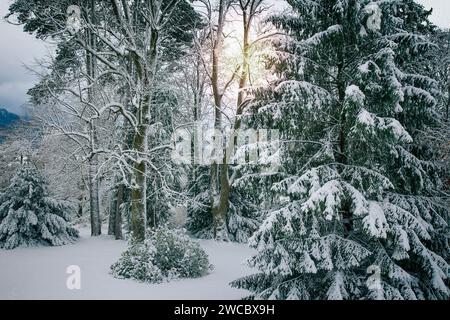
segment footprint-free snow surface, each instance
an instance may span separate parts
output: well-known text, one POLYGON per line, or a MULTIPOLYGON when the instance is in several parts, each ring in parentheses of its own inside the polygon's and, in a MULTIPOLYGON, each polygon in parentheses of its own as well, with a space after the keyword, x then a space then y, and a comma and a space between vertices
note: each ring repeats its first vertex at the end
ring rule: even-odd
POLYGON ((126 241, 117 241, 108 236, 103 236, 92 238, 83 229, 81 237, 75 244, 58 247, 42 247, 20 248, 12 250, 0 250, 0 299, 176 299, 185 300, 196 299, 239 299, 248 295, 247 291, 229 287, 230 282, 253 271, 243 261, 252 255, 252 250, 243 244, 216 242, 212 240, 200 240, 201 245, 207 253, 214 268, 207 276, 195 279, 182 279, 160 284, 146 284, 128 280, 115 279, 109 273, 109 266, 117 260, 126 247, 126 241), (67 268, 72 265, 80 266, 81 275, 81 289, 68 290, 66 283, 68 278, 67 268))

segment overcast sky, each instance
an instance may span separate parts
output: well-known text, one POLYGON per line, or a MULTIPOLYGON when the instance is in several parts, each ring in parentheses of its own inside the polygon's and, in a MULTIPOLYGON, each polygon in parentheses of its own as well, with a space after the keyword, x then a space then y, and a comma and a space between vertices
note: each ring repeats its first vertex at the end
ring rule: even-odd
POLYGON ((0 56, 0 107, 19 114, 23 113, 22 105, 27 101, 26 91, 32 86, 36 79, 24 68, 24 64, 31 65, 34 61, 34 57, 42 57, 46 55, 48 51, 42 41, 37 40, 34 37, 23 32, 21 27, 9 24, 2 19, 7 13, 10 1, 8 0, 0 0, 0 39, 1 43, 0 56))
MULTIPOLYGON (((0 108, 5 108, 13 113, 23 114, 23 110, 22 106, 28 99, 26 93, 29 88, 32 87, 36 80, 34 76, 24 68, 24 65, 32 65, 35 58, 41 58, 49 53, 49 46, 29 35, 23 32, 21 27, 8 24, 3 19, 11 2, 10 0, 0 0, 0 39, 1 43, 0 56, 0 108)), ((428 8, 434 8, 432 22, 441 27, 450 28, 450 0, 417 0, 428 8)))

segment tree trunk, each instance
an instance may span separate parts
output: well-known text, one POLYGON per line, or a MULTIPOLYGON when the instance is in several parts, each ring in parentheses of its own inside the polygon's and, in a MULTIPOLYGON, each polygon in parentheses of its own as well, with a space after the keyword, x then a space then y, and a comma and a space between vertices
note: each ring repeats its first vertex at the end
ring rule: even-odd
POLYGON ((228 165, 225 163, 218 165, 219 171, 220 191, 219 195, 215 197, 212 210, 214 233, 214 238, 218 240, 229 241, 227 222, 227 216, 229 204, 229 196, 231 191, 228 176, 228 165))
MULTIPOLYGON (((89 162, 89 185, 90 207, 91 229, 91 236, 97 236, 101 234, 101 221, 100 212, 99 189, 99 182, 96 177, 98 168, 98 154, 93 154, 89 162)), ((89 101, 94 101, 95 97, 95 90, 93 87, 93 79, 95 79, 96 73, 96 59, 93 53, 87 52, 86 61, 86 65, 88 77, 88 83, 90 86, 88 90, 88 97, 89 101)), ((95 120, 91 120, 90 126, 91 144, 92 152, 97 144, 97 133, 95 120)), ((87 30, 87 38, 91 47, 95 50, 96 46, 96 42, 93 33, 87 30)), ((95 4, 93 0, 90 1, 92 22, 95 24, 95 4)))
POLYGON ((78 199, 78 206, 77 215, 80 219, 83 215, 83 206, 84 198, 82 194, 78 199))
MULTIPOLYGON (((231 191, 231 185, 229 179, 229 168, 228 159, 233 149, 235 132, 240 129, 241 123, 240 116, 242 115, 244 107, 243 105, 245 96, 243 89, 246 87, 249 75, 249 56, 250 54, 249 33, 252 21, 253 12, 248 13, 246 8, 242 8, 243 14, 243 27, 244 31, 243 40, 243 62, 239 81, 239 85, 235 123, 223 157, 223 161, 218 167, 219 172, 214 171, 212 172, 219 175, 219 195, 214 197, 212 212, 214 225, 214 239, 228 240, 228 235, 227 224, 229 204, 231 191)), ((221 96, 216 98, 216 106, 221 104, 221 96)))
POLYGON ((101 235, 101 219, 100 214, 99 191, 99 182, 96 178, 97 168, 98 162, 97 156, 93 156, 89 163, 89 184, 90 206, 91 230, 91 236, 97 236, 101 235))
POLYGON ((78 203, 78 208, 77 215, 78 217, 82 217, 83 213, 83 206, 81 202, 78 203))
POLYGON ((114 188, 113 192, 112 190, 111 200, 110 198, 109 216, 108 231, 108 235, 115 235, 115 228, 116 220, 115 222, 116 217, 117 201, 117 193, 118 193, 116 188, 114 188))
MULTIPOLYGON (((132 146, 135 151, 138 158, 147 153, 148 149, 148 143, 147 139, 148 131, 148 127, 150 123, 150 115, 152 99, 153 81, 156 73, 157 53, 157 47, 159 34, 157 29, 151 29, 150 43, 148 63, 140 61, 139 58, 134 58, 137 65, 138 75, 143 83, 143 87, 146 92, 140 109, 138 111, 138 117, 139 124, 133 138, 132 146)), ((146 163, 142 160, 136 161, 133 167, 133 186, 131 192, 131 233, 134 241, 143 242, 145 238, 145 232, 147 208, 146 204, 147 196, 147 180, 146 163)))
MULTIPOLYGON (((227 220, 228 200, 228 195, 226 191, 229 187, 228 180, 228 170, 227 165, 223 163, 219 165, 217 160, 211 164, 211 201, 212 205, 211 212, 213 220, 213 234, 215 239, 220 240, 228 240, 227 220)), ((211 76, 212 84, 212 88, 214 99, 214 128, 220 132, 222 129, 222 103, 223 93, 220 92, 219 83, 220 57, 222 51, 223 41, 223 30, 225 21, 226 7, 225 1, 221 0, 219 4, 218 21, 217 30, 212 52, 212 72, 211 76)))
POLYGON ((124 193, 124 186, 125 185, 121 184, 118 186, 116 202, 115 217, 114 221, 115 223, 114 229, 115 239, 117 240, 121 240, 123 239, 122 228, 122 209, 121 207, 123 203, 124 193))
MULTIPOLYGON (((145 226, 146 224, 145 219, 147 210, 146 209, 146 166, 145 162, 141 161, 135 163, 133 166, 133 175, 134 181, 131 192, 131 233, 134 240, 138 242, 143 242, 145 238, 145 226)), ((141 125, 138 130, 138 134, 136 134, 133 140, 133 149, 139 152, 144 152, 147 141, 146 137, 147 131, 145 125, 141 125)))

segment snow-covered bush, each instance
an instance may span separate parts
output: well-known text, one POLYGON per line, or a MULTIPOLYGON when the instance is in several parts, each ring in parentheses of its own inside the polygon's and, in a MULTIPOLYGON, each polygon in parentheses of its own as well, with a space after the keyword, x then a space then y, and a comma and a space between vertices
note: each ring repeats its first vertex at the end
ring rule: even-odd
POLYGON ((67 203, 49 197, 46 183, 39 174, 38 171, 30 166, 20 167, 5 192, 0 194, 0 247, 7 249, 13 249, 19 246, 44 245, 50 245, 54 246, 67 244, 73 242, 78 236, 78 231, 68 224, 70 216, 70 208, 67 203))
POLYGON ((122 255, 118 261, 111 266, 111 270, 114 277, 121 278, 129 278, 144 282, 156 283, 178 278, 194 278, 206 275, 210 269, 210 266, 207 255, 199 245, 188 237, 183 230, 161 227, 149 233, 148 237, 144 243, 130 243, 129 247, 122 255))
POLYGON ((125 252, 123 252, 118 262, 114 263, 111 267, 112 275, 117 278, 124 279, 133 279, 144 282, 158 283, 162 281, 164 277, 161 271, 154 263, 154 248, 147 242, 145 243, 131 243, 125 252))

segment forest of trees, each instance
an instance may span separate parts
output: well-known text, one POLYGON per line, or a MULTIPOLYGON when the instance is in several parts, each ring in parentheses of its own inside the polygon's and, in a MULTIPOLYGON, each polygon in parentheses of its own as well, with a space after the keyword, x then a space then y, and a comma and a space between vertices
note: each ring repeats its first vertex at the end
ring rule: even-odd
MULTIPOLYGON (((68 223, 89 225, 92 237, 101 235, 103 225, 109 235, 130 241, 129 249, 114 267, 121 274, 121 260, 130 263, 129 255, 144 255, 141 244, 180 237, 190 246, 186 236, 165 229, 184 227, 191 237, 248 243, 257 253, 248 261, 258 272, 230 283, 234 287, 248 289, 251 299, 450 299, 450 32, 430 23, 430 12, 414 0, 190 0, 13 0, 6 19, 22 26, 24 31, 54 45, 54 54, 29 67, 39 78, 38 83, 28 91, 31 120, 0 146, 0 245, 9 249, 26 243, 59 245, 75 241, 78 232, 68 223), (174 161, 181 135, 189 138, 188 161, 174 161), (368 283, 373 272, 379 273, 381 281, 376 287, 368 283), (240 153, 245 161, 235 161, 240 153), (52 212, 47 218, 42 211, 52 212)), ((196 276, 204 275, 209 263, 197 247, 189 247, 198 261, 196 276)))

